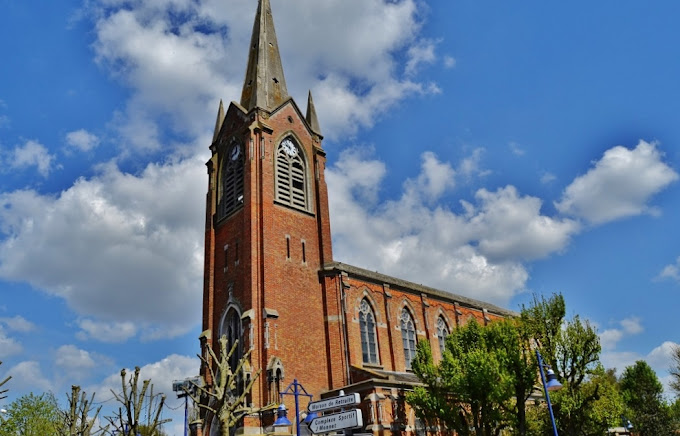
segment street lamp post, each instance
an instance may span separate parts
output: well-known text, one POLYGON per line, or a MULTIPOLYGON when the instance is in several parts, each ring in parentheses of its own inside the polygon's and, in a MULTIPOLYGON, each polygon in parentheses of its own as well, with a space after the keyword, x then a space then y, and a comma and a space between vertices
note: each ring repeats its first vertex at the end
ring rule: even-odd
POLYGON ((544 372, 544 363, 541 355, 536 348, 536 354, 538 362, 542 383, 544 388, 544 392, 550 416, 551 422, 553 428, 554 436, 558 436, 554 415, 549 395, 549 391, 555 391, 562 388, 562 384, 558 381, 556 376, 552 369, 548 369, 547 382, 544 372))

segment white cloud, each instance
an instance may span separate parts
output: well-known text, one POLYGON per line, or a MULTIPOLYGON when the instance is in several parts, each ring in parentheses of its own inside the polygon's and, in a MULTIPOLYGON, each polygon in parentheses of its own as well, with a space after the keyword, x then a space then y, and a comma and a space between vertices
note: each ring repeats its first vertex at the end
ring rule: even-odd
POLYGON ((446 54, 443 58, 444 66, 449 69, 454 68, 456 65, 456 60, 454 57, 447 55, 446 54))
POLYGON ((621 328, 613 328, 604 330, 603 332, 599 334, 601 343, 603 350, 615 350, 620 340, 627 336, 635 335, 640 333, 644 330, 640 321, 640 318, 636 317, 630 317, 622 320, 617 323, 621 328))
POLYGON ((123 322, 99 322, 88 319, 84 319, 77 323, 82 330, 77 333, 77 337, 82 340, 92 339, 98 341, 111 343, 124 342, 136 334, 137 330, 134 323, 129 321, 123 322))
POLYGON ((541 175, 540 180, 540 182, 545 185, 549 184, 556 180, 556 176, 553 174, 549 172, 545 172, 541 175))
POLYGON ((642 140, 631 150, 619 145, 606 151, 601 159, 584 175, 578 177, 566 188, 560 201, 554 204, 560 212, 585 219, 595 225, 626 217, 647 213, 656 213, 647 204, 651 197, 663 189, 672 182, 678 179, 678 174, 662 160, 664 155, 657 148, 657 143, 649 143, 642 140))
POLYGON ((66 141, 69 146, 76 148, 82 151, 89 151, 93 149, 98 146, 100 141, 98 137, 84 129, 81 129, 67 133, 66 137, 66 141))
POLYGON ((405 74, 409 76, 414 75, 422 64, 431 64, 436 61, 435 46, 437 41, 427 40, 421 40, 410 46, 407 51, 408 60, 405 67, 405 74))
POLYGON ((0 322, 6 325, 10 329, 18 332, 25 333, 30 332, 36 330, 36 326, 31 322, 21 316, 17 315, 13 317, 0 317, 0 322))
POLYGON ((48 153, 48 149, 38 142, 33 140, 28 140, 21 146, 16 146, 8 156, 8 163, 11 168, 21 169, 35 166, 42 177, 47 177, 52 169, 52 164, 55 156, 48 153))
POLYGON ((95 361, 90 352, 78 348, 74 345, 63 345, 56 350, 55 362, 57 366, 61 367, 70 371, 77 371, 91 369, 96 365, 95 361))
POLYGON ((22 345, 12 338, 7 335, 1 325, 0 328, 0 359, 13 355, 20 353, 23 349, 22 345))
POLYGON ((541 214, 541 201, 535 197, 521 196, 512 185, 493 192, 482 189, 477 192, 474 203, 462 202, 463 212, 458 214, 436 202, 455 186, 455 176, 459 173, 448 163, 439 161, 433 153, 423 153, 420 175, 404 182, 404 192, 398 200, 380 202, 376 195, 385 172, 384 164, 361 155, 355 149, 342 154, 339 161, 326 171, 333 222, 334 250, 336 259, 449 291, 503 304, 514 294, 523 288, 528 277, 523 261, 544 257, 565 247, 571 236, 580 229, 575 222, 567 219, 556 219, 541 214), (433 275, 432 264, 440 265, 433 275))
POLYGON ((53 390, 53 385, 43 374, 40 364, 36 361, 23 361, 8 369, 6 374, 12 376, 12 390, 19 392, 23 391, 30 392, 47 392, 53 390))
POLYGON ((665 266, 656 278, 657 280, 666 279, 671 279, 675 281, 680 283, 680 257, 678 257, 675 264, 670 264, 665 266))
MULTIPOLYGON (((96 23, 96 39, 94 46, 97 62, 134 90, 124 110, 116 115, 115 123, 128 149, 153 150, 165 146, 162 132, 156 122, 162 117, 169 117, 173 130, 197 136, 205 134, 219 98, 238 100, 241 90, 256 3, 248 0, 234 0, 227 4, 218 0, 126 2, 101 1, 102 7, 90 12, 96 23)), ((419 82, 414 76, 417 66, 435 61, 434 42, 420 39, 421 20, 418 1, 385 2, 380 0, 301 0, 294 8, 272 5, 289 93, 303 106, 308 87, 312 89, 323 132, 329 138, 355 133, 359 127, 369 127, 384 113, 408 96, 440 92, 435 84, 419 82)))
POLYGON ((511 152, 515 155, 519 156, 523 156, 526 152, 521 146, 519 143, 512 141, 508 143, 511 152))
MULTIPOLYGON (((24 281, 51 294, 64 298, 68 305, 91 324, 83 322, 80 327, 91 337, 114 340, 113 333, 107 333, 106 325, 133 323, 142 334, 151 339, 185 332, 200 320, 200 302, 203 259, 202 237, 203 233, 205 178, 203 161, 193 159, 162 165, 149 164, 138 176, 120 172, 114 165, 103 167, 98 175, 90 179, 80 179, 70 188, 55 196, 42 195, 30 190, 0 193, 0 232, 5 236, 0 241, 0 277, 10 280, 24 281)), ((119 338, 129 334, 130 329, 122 329, 119 338)))

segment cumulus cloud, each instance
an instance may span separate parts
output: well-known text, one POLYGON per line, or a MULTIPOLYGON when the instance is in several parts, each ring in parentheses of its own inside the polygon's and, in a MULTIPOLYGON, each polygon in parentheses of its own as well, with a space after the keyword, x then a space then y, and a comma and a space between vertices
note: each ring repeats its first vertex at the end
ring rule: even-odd
POLYGON ((666 279, 670 279, 680 283, 680 258, 679 256, 674 264, 666 265, 662 270, 657 276, 656 279, 659 280, 666 279))
MULTIPOLYGON (((96 25, 95 55, 98 63, 134 91, 125 108, 117 114, 114 123, 129 149, 154 151, 163 145, 163 132, 158 129, 158 117, 170 117, 173 130, 195 136, 204 134, 219 98, 238 100, 240 95, 256 3, 246 0, 234 0, 228 4, 214 0, 189 1, 161 0, 146 2, 125 2, 102 0, 90 14, 96 25)), ((435 42, 420 38, 421 23, 417 0, 386 2, 379 0, 302 0, 294 9, 272 4, 289 92, 302 104, 308 88, 313 89, 316 107, 326 138, 356 132, 358 127, 371 127, 375 120, 407 96, 440 92, 436 85, 419 81, 415 75, 418 67, 436 61, 435 42)))
POLYGON ((81 151, 89 151, 93 149, 98 146, 100 141, 98 137, 84 129, 81 129, 67 133, 65 138, 68 145, 81 151))
POLYGON ((23 349, 22 345, 14 339, 8 336, 7 335, 2 326, 0 326, 0 359, 4 358, 20 353, 23 349))
POLYGON ((78 348, 74 345, 63 345, 56 350, 55 362, 57 366, 70 370, 86 370, 95 366, 95 361, 90 353, 84 350, 78 348))
POLYGON ((37 361, 23 361, 12 367, 7 370, 7 375, 12 375, 12 390, 30 392, 47 392, 53 390, 53 385, 51 381, 44 376, 42 369, 37 361))
POLYGON ((560 201, 554 204, 560 212, 587 220, 593 224, 600 224, 618 219, 645 213, 655 213, 654 209, 648 205, 649 199, 678 178, 678 174, 662 160, 663 154, 658 148, 658 143, 640 140, 637 146, 632 150, 619 145, 606 151, 601 159, 584 175, 578 177, 566 188, 560 201))
POLYGON ((53 168, 54 155, 50 154, 46 147, 34 140, 28 140, 22 145, 15 147, 8 156, 8 163, 11 168, 20 169, 31 167, 36 167, 41 176, 47 177, 53 168))
POLYGON ((0 241, 0 277, 9 280, 24 281, 48 293, 63 298, 73 310, 85 320, 79 323, 83 334, 91 338, 110 341, 121 340, 131 333, 132 328, 121 328, 118 333, 112 330, 133 324, 150 338, 176 335, 185 332, 200 319, 200 304, 203 249, 202 243, 205 179, 203 164, 200 160, 190 159, 163 165, 150 164, 138 175, 128 174, 111 165, 102 168, 98 175, 89 179, 80 179, 70 188, 57 195, 43 195, 31 190, 21 190, 0 194, 0 233, 4 236, 0 241))
POLYGON ((77 334, 77 337, 82 340, 90 339, 103 342, 111 343, 124 342, 135 335, 137 333, 137 329, 134 323, 129 321, 123 322, 100 322, 87 319, 79 320, 78 324, 81 329, 77 334))
POLYGON ((0 317, 0 323, 5 324, 9 329, 17 332, 24 333, 30 332, 36 330, 36 325, 21 316, 17 315, 13 317, 0 317))
POLYGON ((572 220, 549 217, 541 214, 541 199, 520 195, 512 185, 493 191, 477 190, 474 203, 462 201, 462 212, 457 213, 437 202, 455 187, 455 179, 458 173, 451 164, 439 160, 434 153, 423 153, 420 175, 405 182, 402 196, 396 200, 381 202, 375 195, 386 172, 385 165, 353 149, 342 154, 339 161, 327 170, 333 228, 335 259, 468 296, 506 304, 511 296, 523 288, 528 277, 523 261, 541 258, 564 248, 572 235, 579 231, 579 225, 572 220), (439 265, 438 271, 433 274, 431 264, 439 265))
POLYGON ((599 334, 601 343, 603 350, 614 350, 618 344, 619 341, 625 337, 641 333, 643 329, 640 318, 636 317, 632 317, 621 320, 617 323, 619 327, 604 330, 603 332, 599 334))

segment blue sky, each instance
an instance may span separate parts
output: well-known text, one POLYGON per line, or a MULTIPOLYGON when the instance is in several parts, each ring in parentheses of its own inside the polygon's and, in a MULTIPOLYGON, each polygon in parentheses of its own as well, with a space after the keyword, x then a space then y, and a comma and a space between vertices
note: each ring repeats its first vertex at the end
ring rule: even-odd
MULTIPOLYGON (((670 347, 680 341, 674 322, 680 297, 680 247, 676 223, 680 221, 680 101, 677 2, 573 2, 567 3, 436 0, 271 0, 289 93, 304 107, 307 89, 312 90, 325 141, 335 259, 516 309, 534 294, 564 293, 570 315, 580 315, 597 325, 603 344, 602 362, 619 370, 644 358, 666 381, 670 347)), ((0 372, 12 374, 11 395, 50 389, 61 396, 76 382, 106 398, 120 368, 138 365, 166 391, 170 380, 196 374, 202 286, 203 202, 207 180, 204 168, 219 100, 239 99, 256 2, 252 0, 101 0, 50 2, 0 0, 0 333, 0 372)))

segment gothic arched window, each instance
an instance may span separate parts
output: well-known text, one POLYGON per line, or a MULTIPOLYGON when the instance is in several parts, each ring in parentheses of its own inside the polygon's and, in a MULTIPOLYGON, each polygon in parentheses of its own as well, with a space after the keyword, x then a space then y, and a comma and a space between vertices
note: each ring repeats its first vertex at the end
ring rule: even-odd
POLYGON ((403 345, 406 369, 411 369, 411 364, 416 352, 416 336, 414 322, 413 318, 409 310, 405 306, 402 310, 400 318, 400 323, 403 345))
POLYGON ((446 337, 451 333, 443 317, 439 316, 436 323, 436 334, 438 341, 439 345, 440 355, 444 355, 443 354, 445 347, 445 341, 446 337))
POLYGON ((244 161, 243 157, 244 153, 240 144, 234 141, 230 145, 227 149, 226 154, 221 161, 219 177, 217 214, 219 219, 229 215, 243 204, 244 186, 244 161))
POLYGON ((286 137, 279 145, 276 151, 275 182, 276 188, 276 201, 303 210, 310 210, 308 195, 307 176, 306 164, 301 150, 292 137, 286 137))
POLYGON ((230 368, 235 371, 241 357, 243 348, 241 341, 240 343, 242 332, 240 313, 233 307, 228 310, 223 322, 221 330, 221 335, 226 335, 227 341, 227 352, 229 352, 234 343, 238 340, 239 344, 236 351, 231 355, 229 362, 230 368))
POLYGON ((375 316, 371 307, 367 300, 363 299, 360 304, 359 313, 359 319, 361 339, 363 362, 370 364, 378 364, 377 339, 376 331, 375 316))

